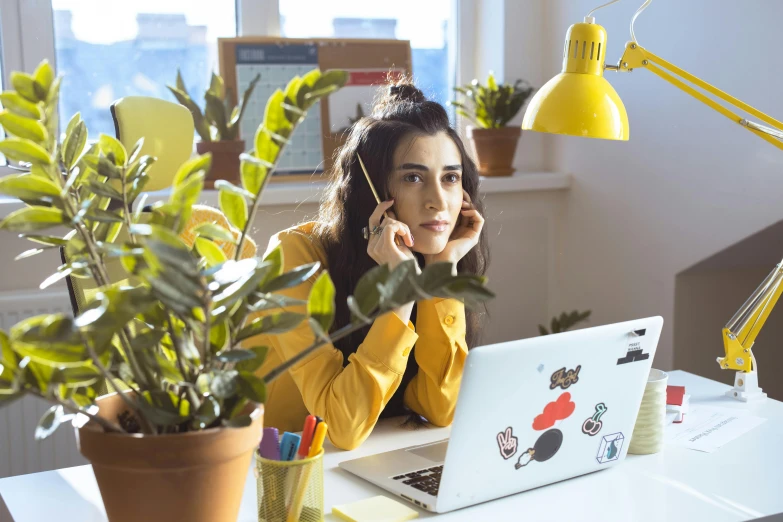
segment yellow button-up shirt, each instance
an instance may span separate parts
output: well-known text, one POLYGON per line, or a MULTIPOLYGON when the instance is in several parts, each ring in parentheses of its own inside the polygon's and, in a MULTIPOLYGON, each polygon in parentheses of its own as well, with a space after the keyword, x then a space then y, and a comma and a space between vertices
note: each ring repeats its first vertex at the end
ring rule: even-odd
MULTIPOLYGON (((400 385, 412 348, 416 344, 415 357, 419 369, 404 391, 404 404, 436 425, 443 426, 451 424, 467 351, 464 303, 454 299, 431 299, 417 303, 416 325, 403 322, 393 311, 375 319, 364 341, 348 359, 349 363, 345 366, 343 353, 330 344, 321 347, 270 384, 265 405, 265 425, 288 431, 301 431, 304 419, 308 413, 322 417, 328 425, 328 437, 337 448, 352 449, 360 445, 371 432, 384 408, 400 385)), ((312 236, 313 222, 280 232, 271 238, 267 253, 280 246, 283 252, 284 272, 317 260, 326 268, 326 252, 312 236)), ((267 358, 257 374, 262 375, 312 344, 315 336, 307 323, 303 322, 298 328, 282 334, 258 336, 243 344, 247 347, 265 345, 270 347, 267 358)), ((282 293, 296 299, 306 300, 318 273, 306 282, 282 293)), ((291 307, 291 311, 303 312, 302 308, 291 307)))

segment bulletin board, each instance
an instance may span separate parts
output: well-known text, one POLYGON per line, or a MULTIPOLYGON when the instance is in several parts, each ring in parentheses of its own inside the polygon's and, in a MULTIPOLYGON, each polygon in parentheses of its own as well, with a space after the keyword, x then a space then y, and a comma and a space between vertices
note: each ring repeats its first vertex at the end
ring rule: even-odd
POLYGON ((402 40, 347 39, 297 39, 273 37, 218 38, 220 73, 223 78, 229 99, 236 100, 241 97, 251 80, 260 72, 261 77, 249 101, 240 126, 240 139, 244 140, 247 151, 252 150, 255 132, 263 120, 264 108, 269 97, 277 88, 284 89, 293 76, 300 76, 317 67, 324 71, 331 69, 348 70, 349 78, 345 87, 324 99, 310 109, 291 137, 291 142, 284 150, 272 181, 296 181, 309 180, 330 170, 334 153, 345 140, 345 131, 350 125, 350 120, 362 113, 369 114, 377 86, 384 83, 389 72, 396 74, 410 74, 412 70, 410 41, 402 40))

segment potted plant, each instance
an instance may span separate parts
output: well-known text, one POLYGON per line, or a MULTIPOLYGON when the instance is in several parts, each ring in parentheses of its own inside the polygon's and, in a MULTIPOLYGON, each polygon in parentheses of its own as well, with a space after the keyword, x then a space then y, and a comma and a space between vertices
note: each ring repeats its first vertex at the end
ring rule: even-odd
POLYGON ((522 80, 517 80, 513 85, 497 83, 491 72, 484 87, 476 78, 468 85, 454 88, 465 97, 465 102, 455 101, 451 102, 457 109, 457 113, 471 121, 473 125, 467 127, 468 137, 474 148, 480 173, 485 176, 510 176, 515 170, 512 166, 517 143, 521 134, 521 128, 517 126, 507 127, 508 122, 516 116, 534 91, 532 87, 522 80))
POLYGON ((31 172, 0 178, 0 193, 21 199, 27 205, 0 221, 0 229, 19 233, 37 245, 18 257, 29 257, 51 248, 65 248, 69 260, 41 284, 42 289, 68 275, 94 279, 99 288, 95 296, 79 315, 50 314, 29 318, 0 333, 0 406, 28 393, 53 403, 36 428, 35 438, 45 439, 67 420, 74 421, 80 451, 91 461, 110 522, 167 521, 218 522, 236 519, 252 452, 261 439, 263 407, 268 383, 320 347, 349 334, 400 304, 432 296, 463 298, 468 306, 492 297, 481 277, 451 274, 451 263, 432 264, 418 274, 412 260, 390 271, 385 264, 370 271, 360 281, 348 303, 354 315, 350 324, 333 327, 335 289, 326 271, 320 273, 305 303, 276 292, 298 285, 318 272, 318 262, 284 272, 281 250, 274 250, 264 258, 239 259, 264 189, 290 135, 316 101, 345 84, 344 71, 314 71, 291 80, 285 91, 277 90, 268 101, 263 122, 255 136, 255 151, 241 156, 241 187, 224 181, 220 187, 220 208, 237 233, 210 222, 198 227, 197 247, 189 249, 180 238, 193 204, 198 200, 211 159, 209 153, 184 162, 174 178, 170 199, 154 204, 151 215, 127 204, 143 189, 153 158, 139 155, 141 141, 129 151, 113 137, 102 135, 88 148, 86 126, 77 113, 68 123, 63 141, 57 140, 59 80, 45 61, 33 74, 13 73, 13 90, 0 94, 6 110, 0 113, 0 122, 10 137, 0 142, 0 151, 10 159, 31 163, 31 172), (256 375, 268 348, 244 345, 256 335, 286 332, 305 320, 316 334, 314 344, 264 375, 256 375), (119 257, 126 274, 118 281, 107 278, 106 259, 119 257), (236 256, 228 260, 214 241, 237 243, 236 256), (120 228, 127 228, 127 241, 115 242, 120 228), (299 304, 304 313, 285 310, 299 304), (117 180, 118 190, 105 181, 117 180))
MULTIPOLYGON (((583 312, 579 312, 577 309, 569 313, 564 312, 563 311, 559 317, 556 316, 551 319, 550 328, 552 334, 555 334, 567 331, 582 322, 587 320, 591 316, 591 311, 587 310, 583 312)), ((543 325, 539 324, 538 326, 540 335, 549 335, 550 331, 543 325)))
POLYGON ((239 155, 245 151, 245 141, 239 138, 239 126, 247 104, 257 83, 260 79, 260 74, 256 75, 245 91, 239 104, 233 106, 228 99, 223 79, 219 75, 212 73, 210 85, 204 95, 205 107, 203 112, 189 95, 179 70, 177 70, 176 87, 167 86, 179 103, 189 109, 193 117, 196 131, 201 139, 195 144, 198 154, 212 154, 212 165, 205 179, 205 186, 212 189, 216 180, 225 179, 236 183, 239 179, 240 168, 239 155))

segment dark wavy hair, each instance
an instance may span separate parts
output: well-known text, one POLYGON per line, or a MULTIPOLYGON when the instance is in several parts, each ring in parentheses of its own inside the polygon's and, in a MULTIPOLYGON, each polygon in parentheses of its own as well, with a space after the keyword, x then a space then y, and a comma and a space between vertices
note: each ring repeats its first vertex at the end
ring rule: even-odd
MULTIPOLYGON (((336 288, 336 315, 334 324, 339 327, 349 323, 352 318, 345 299, 353 292, 360 277, 377 264, 367 253, 367 242, 362 235, 362 228, 368 225, 369 218, 377 205, 357 158, 357 153, 361 156, 382 201, 390 199, 389 177, 394 168, 393 155, 398 145, 404 137, 411 135, 432 135, 443 132, 451 138, 459 150, 462 161, 462 184, 476 209, 484 216, 483 205, 478 192, 479 178, 476 166, 467 153, 458 133, 451 127, 447 112, 439 103, 428 100, 407 78, 390 85, 377 97, 372 114, 357 121, 351 128, 345 144, 337 151, 330 182, 319 210, 314 233, 325 249, 329 271, 336 288)), ((461 273, 484 275, 489 262, 489 251, 484 229, 477 245, 458 262, 457 269, 461 273)), ((466 339, 469 349, 477 345, 482 321, 487 312, 485 308, 466 311, 467 330, 466 339)), ((336 342, 334 346, 343 353, 347 362, 348 356, 356 351, 370 330, 368 326, 336 342)), ((423 258, 416 253, 419 262, 423 267, 423 258)))

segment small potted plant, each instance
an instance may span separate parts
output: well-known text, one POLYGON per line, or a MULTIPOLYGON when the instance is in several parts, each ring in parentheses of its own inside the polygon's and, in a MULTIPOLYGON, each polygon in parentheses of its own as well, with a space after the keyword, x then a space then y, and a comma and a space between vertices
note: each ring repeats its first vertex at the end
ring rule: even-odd
POLYGON ((476 78, 468 85, 454 88, 456 91, 464 96, 464 101, 455 101, 451 102, 457 109, 457 113, 471 121, 473 125, 467 127, 468 137, 474 148, 480 173, 485 176, 509 176, 515 171, 512 166, 516 147, 522 130, 519 126, 507 127, 508 122, 516 116, 535 90, 523 80, 517 80, 513 85, 497 83, 491 72, 484 87, 476 78))
POLYGON ((538 327, 540 335, 545 335, 561 333, 569 330, 581 322, 588 320, 591 314, 590 310, 579 312, 577 309, 569 313, 562 312, 560 316, 556 316, 551 319, 550 327, 551 332, 543 325, 539 324, 538 327))
POLYGON ((319 272, 318 262, 283 272, 282 252, 277 248, 264 258, 240 258, 263 193, 289 136, 315 102, 344 85, 344 71, 313 72, 292 79, 285 91, 277 90, 267 102, 264 121, 256 133, 254 153, 241 155, 241 186, 224 181, 220 185, 220 208, 231 228, 208 222, 196 227, 198 238, 191 248, 180 236, 200 195, 211 155, 196 156, 182 165, 175 176, 169 200, 156 203, 149 214, 141 201, 134 211, 129 204, 143 189, 153 157, 139 155, 142 140, 129 150, 113 137, 102 135, 89 148, 86 125, 77 113, 66 126, 63 141, 57 140, 59 80, 45 61, 33 74, 13 73, 13 90, 1 94, 0 122, 9 137, 0 142, 0 152, 10 159, 31 163, 31 172, 0 177, 0 194, 18 198, 27 205, 0 221, 0 229, 20 233, 36 246, 18 257, 28 257, 52 248, 65 248, 68 260, 41 284, 41 289, 69 275, 94 279, 98 291, 78 315, 48 314, 19 321, 8 333, 0 331, 0 407, 21 396, 34 395, 53 403, 36 428, 35 439, 45 439, 67 420, 74 421, 80 451, 91 462, 110 522, 210 522, 236 520, 251 457, 261 438, 266 386, 276 377, 326 343, 336 341, 404 303, 436 296, 461 298, 469 305, 492 298, 481 277, 452 274, 450 263, 432 264, 418 274, 412 260, 390 271, 387 265, 377 266, 361 279, 348 303, 354 313, 350 324, 333 326, 335 288, 326 270, 319 274, 307 301, 295 301, 278 292, 301 283, 319 272), (313 329, 315 343, 262 376, 257 374, 268 348, 246 345, 255 335, 286 332, 304 321, 313 329), (116 281, 109 278, 106 260, 118 257, 126 273, 116 281), (237 244, 231 260, 217 243, 237 244), (116 241, 122 228, 127 240, 116 241))
POLYGON ((240 169, 239 155, 245 151, 245 141, 239 138, 240 123, 248 102, 257 83, 260 79, 260 73, 253 79, 244 93, 240 103, 232 107, 227 95, 223 79, 218 74, 212 73, 209 89, 204 93, 205 107, 203 112, 190 96, 178 69, 175 87, 167 86, 179 103, 189 109, 193 117, 196 131, 201 139, 195 144, 198 154, 212 154, 212 166, 205 179, 205 187, 213 188, 216 180, 225 179, 236 183, 239 181, 240 169))

